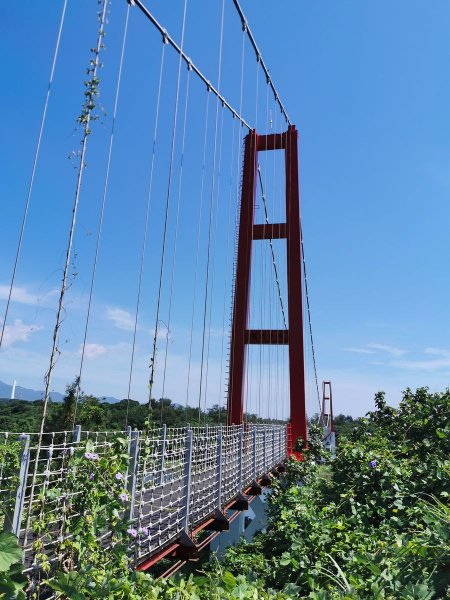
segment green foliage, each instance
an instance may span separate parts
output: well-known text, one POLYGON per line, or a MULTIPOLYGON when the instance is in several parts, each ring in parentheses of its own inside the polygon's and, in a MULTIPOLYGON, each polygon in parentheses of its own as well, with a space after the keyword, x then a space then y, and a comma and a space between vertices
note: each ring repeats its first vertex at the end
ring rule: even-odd
MULTIPOLYGON (((78 405, 76 409, 76 424, 80 424, 83 429, 94 430, 121 431, 129 424, 133 429, 144 430, 149 413, 148 405, 132 400, 124 399, 113 403, 79 392, 78 405)), ((151 404, 152 421, 156 427, 163 423, 170 427, 183 427, 190 423, 194 427, 197 423, 213 425, 226 424, 226 411, 217 405, 212 406, 204 412, 197 408, 181 406, 164 397, 164 399, 152 399, 151 404)), ((39 399, 33 402, 20 400, 0 400, 0 430, 12 432, 38 432, 42 413, 42 403, 39 399)), ((71 430, 74 424, 77 382, 76 380, 66 387, 66 394, 62 402, 49 402, 45 432, 71 430)), ((246 421, 252 423, 264 422, 254 414, 245 414, 246 421)), ((283 422, 273 420, 274 425, 283 422)))
POLYGON ((26 578, 22 573, 22 567, 21 563, 22 557, 22 552, 17 539, 12 533, 0 533, 0 598, 6 600, 11 600, 15 599, 22 600, 26 599, 23 591, 27 582, 26 578))
MULTIPOLYGON (((74 489, 81 489, 68 506, 67 527, 74 536, 58 548, 59 570, 48 583, 62 598, 108 598, 112 600, 164 599, 224 600, 229 598, 285 600, 299 598, 316 600, 355 599, 394 600, 435 600, 450 598, 450 486, 450 393, 430 394, 426 388, 415 391, 407 390, 398 410, 387 406, 382 393, 376 395, 376 410, 360 421, 357 427, 341 439, 336 460, 324 453, 320 440, 320 430, 311 425, 307 447, 300 439, 303 461, 289 460, 286 474, 273 482, 269 504, 267 529, 251 541, 229 549, 222 563, 214 562, 205 567, 205 573, 157 581, 148 575, 134 572, 128 560, 129 538, 120 497, 122 482, 115 475, 126 470, 125 440, 118 440, 99 459, 86 458, 96 450, 88 446, 70 458, 69 478, 74 489), (108 529, 112 530, 111 548, 106 555, 97 535, 108 529), (85 515, 77 521, 69 518, 71 514, 85 515)), ((44 519, 36 533, 42 535, 49 525, 44 519)))
POLYGON ((305 452, 303 463, 289 463, 287 476, 274 486, 267 532, 255 538, 252 544, 244 544, 230 550, 224 564, 234 573, 246 573, 249 567, 269 586, 282 591, 287 581, 298 587, 297 597, 321 599, 344 598, 445 598, 450 592, 450 520, 449 516, 450 432, 449 420, 450 394, 429 394, 425 388, 414 393, 408 389, 398 410, 387 407, 382 393, 376 396, 376 410, 368 416, 348 438, 341 441, 336 460, 330 465, 319 463, 305 452))
POLYGON ((126 567, 128 563, 127 554, 129 537, 127 533, 127 522, 123 517, 128 504, 128 495, 125 488, 129 457, 127 450, 128 440, 118 437, 97 449, 92 441, 88 440, 84 448, 77 450, 67 458, 65 479, 57 481, 57 485, 43 485, 32 523, 35 540, 33 547, 37 562, 45 573, 53 574, 45 542, 46 534, 54 528, 55 517, 59 514, 58 542, 49 550, 58 557, 58 566, 65 571, 72 571, 75 567, 88 565, 92 569, 103 569, 105 558, 104 542, 108 541, 111 551, 110 561, 115 562, 121 567, 126 567), (99 538, 100 534, 111 532, 103 543, 99 538))
POLYGON ((20 465, 20 457, 21 445, 16 436, 9 436, 3 438, 0 442, 0 525, 3 524, 6 513, 9 512, 15 501, 18 482, 18 476, 20 465))

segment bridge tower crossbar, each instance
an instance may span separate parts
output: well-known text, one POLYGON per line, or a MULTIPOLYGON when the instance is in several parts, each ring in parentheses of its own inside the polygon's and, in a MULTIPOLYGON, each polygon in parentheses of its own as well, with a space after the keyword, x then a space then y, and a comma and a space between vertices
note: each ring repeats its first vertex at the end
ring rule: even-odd
POLYGON ((288 450, 289 454, 293 454, 293 445, 299 436, 306 440, 307 432, 304 356, 300 212, 298 165, 298 133, 295 126, 289 126, 287 131, 279 134, 259 135, 252 130, 245 139, 244 161, 241 198, 237 263, 230 354, 230 369, 228 393, 228 425, 239 425, 243 423, 244 413, 244 399, 245 349, 248 344, 276 344, 289 345, 290 410, 291 440, 288 450), (288 330, 248 330, 250 296, 252 245, 254 240, 268 240, 272 239, 287 239, 288 330), (255 197, 258 169, 258 151, 284 150, 285 157, 286 223, 255 224, 255 197))

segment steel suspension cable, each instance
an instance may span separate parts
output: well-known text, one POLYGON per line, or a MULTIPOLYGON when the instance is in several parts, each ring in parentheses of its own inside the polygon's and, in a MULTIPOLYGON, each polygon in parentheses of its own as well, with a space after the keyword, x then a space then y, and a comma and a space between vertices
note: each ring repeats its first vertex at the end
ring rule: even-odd
POLYGON ((192 357, 193 343, 194 325, 196 313, 196 302, 200 251, 201 231, 202 217, 204 201, 204 190, 206 167, 207 144, 209 128, 209 111, 210 95, 208 92, 205 113, 205 118, 203 142, 203 153, 201 173, 200 195, 197 234, 196 257, 194 275, 193 299, 192 304, 190 337, 189 350, 188 373, 186 396, 186 416, 189 398, 192 357))
POLYGON ((190 382, 192 358, 193 340, 194 325, 196 312, 197 282, 198 280, 198 270, 200 251, 201 217, 202 218, 204 195, 204 188, 205 172, 207 148, 208 129, 209 123, 209 112, 210 94, 207 92, 206 101, 203 146, 203 153, 201 175, 201 177, 199 211, 197 233, 197 238, 196 257, 194 275, 193 298, 192 304, 191 319, 189 350, 188 368, 186 392, 186 396, 185 415, 187 420, 187 413, 189 400, 190 382))
POLYGON ((216 211, 214 229, 214 243, 212 255, 212 265, 211 270, 212 274, 211 281, 211 291, 209 305, 208 328, 208 336, 206 362, 205 387, 204 396, 204 418, 206 421, 206 402, 208 386, 210 349, 211 335, 212 312, 215 278, 215 265, 217 245, 217 236, 219 212, 220 186, 222 161, 224 117, 224 111, 222 110, 221 116, 220 137, 219 145, 218 176, 217 184, 218 192, 217 190, 216 211))
POLYGON ((257 45, 254 37, 238 0, 233 0, 233 2, 241 20, 243 31, 246 33, 255 52, 257 62, 260 63, 266 78, 268 84, 271 88, 273 92, 276 103, 278 104, 283 115, 289 126, 291 122, 273 82, 268 69, 257 45))
POLYGON ((128 425, 128 413, 131 390, 134 362, 139 315, 146 250, 147 246, 149 218, 153 185, 153 180, 157 143, 157 138, 159 119, 162 84, 166 43, 164 36, 162 44, 157 95, 155 117, 152 147, 150 171, 144 224, 139 273, 133 329, 133 336, 128 385, 126 422, 125 427, 128 425))
POLYGON ((165 36, 168 42, 179 54, 181 59, 183 59, 186 63, 207 86, 214 95, 215 95, 225 108, 231 112, 233 116, 239 120, 241 124, 251 130, 251 127, 241 115, 242 111, 241 109, 238 113, 225 98, 210 82, 200 70, 183 51, 183 43, 179 46, 169 34, 166 30, 157 20, 148 8, 139 0, 131 0, 160 32, 161 34, 165 36))
MULTIPOLYGON (((209 288, 211 253, 211 239, 213 220, 214 202, 215 186, 216 182, 215 177, 217 153, 218 119, 219 121, 219 98, 217 95, 216 104, 215 122, 214 131, 213 158, 212 165, 211 188, 208 233, 207 250, 206 273, 203 318, 201 354, 199 395, 198 402, 198 420, 200 425, 202 390, 204 362, 205 342, 206 329, 207 311, 209 288)), ((219 46, 218 69, 218 90, 220 90, 222 65, 223 35, 225 0, 222 0, 221 24, 219 46)))
POLYGON ((163 402, 165 391, 169 339, 171 322, 174 282, 175 265, 177 250, 177 244, 179 225, 179 215, 182 191, 183 173, 186 133, 187 117, 188 113, 189 93, 189 88, 191 69, 189 69, 186 81, 185 103, 183 123, 181 151, 180 168, 176 214, 174 245, 172 257, 171 276, 169 300, 166 334, 163 376, 161 402, 161 413, 160 417, 161 425, 163 424, 163 402))
POLYGON ((35 176, 46 119, 50 96, 60 44, 65 17, 67 4, 67 0, 64 0, 53 58, 47 90, 44 105, 33 161, 31 174, 28 189, 16 253, 10 283, 7 301, 0 336, 0 348, 2 347, 11 300, 23 241, 34 183, 35 176))
MULTIPOLYGON (((159 329, 159 319, 162 289, 164 270, 168 223, 170 204, 170 199, 173 171, 173 166, 175 151, 177 122, 181 74, 182 54, 180 52, 178 67, 173 125, 168 182, 167 189, 163 234, 163 238, 159 279, 156 315, 153 342, 153 347, 150 365, 149 390, 148 410, 150 415, 151 409, 151 396, 153 387, 157 346, 157 341, 159 329)), ((181 41, 181 49, 183 48, 185 31, 187 4, 187 0, 184 0, 183 11, 181 41)))
MULTIPOLYGON (((284 304, 281 291, 280 282, 273 244, 272 238, 269 238, 269 243, 271 251, 272 258, 272 262, 273 266, 280 305, 283 318, 284 327, 287 329, 287 323, 285 311, 284 304)), ((260 166, 258 163, 258 176, 263 203, 264 212, 265 220, 264 226, 269 224, 268 212, 267 208, 266 199, 260 166)))
POLYGON ((313 336, 312 329, 312 325, 308 284, 304 246, 302 227, 300 226, 301 249, 302 257, 303 269, 303 273, 305 288, 305 293, 307 308, 307 312, 309 329, 309 333, 311 345, 311 349, 313 365, 315 384, 319 409, 319 414, 321 414, 321 410, 320 395, 318 381, 316 362, 316 357, 313 336))
MULTIPOLYGON (((243 179, 243 166, 244 144, 241 148, 241 136, 238 131, 237 139, 236 166, 236 173, 240 173, 240 178, 236 177, 236 208, 235 223, 234 246, 233 268, 232 275, 232 289, 230 311, 230 323, 229 346, 228 362, 229 366, 229 378, 227 396, 233 383, 233 369, 230 362, 231 346, 233 335, 233 330, 232 330, 234 319, 236 284, 237 263, 238 251, 240 208, 241 204, 240 193, 242 189, 243 179)), ((245 60, 245 32, 242 33, 241 54, 240 94, 240 111, 242 111, 243 99, 244 66, 245 60)), ((244 403, 244 420, 246 419, 245 402, 244 403)), ((242 132, 242 121, 241 123, 240 132, 242 132)))
MULTIPOLYGON (((31 508, 39 462, 39 455, 41 447, 48 406, 52 375, 56 362, 56 355, 59 354, 58 345, 59 334, 64 306, 65 293, 67 289, 67 280, 70 263, 78 207, 83 173, 84 173, 87 142, 91 132, 90 127, 92 112, 96 106, 93 102, 89 102, 83 114, 83 134, 81 143, 82 147, 76 184, 75 196, 73 201, 72 214, 66 251, 65 261, 55 324, 53 335, 53 341, 49 367, 45 377, 45 387, 42 416, 38 438, 35 463, 30 493, 26 528, 28 532, 31 515, 31 508)), ((99 58, 105 32, 104 28, 106 20, 108 0, 103 0, 103 5, 99 15, 100 26, 94 55, 95 55, 91 81, 96 81, 100 63, 99 58)))
MULTIPOLYGON (((66 251, 65 261, 59 299, 55 325, 53 335, 53 341, 49 367, 45 377, 45 387, 43 412, 40 430, 38 447, 40 445, 44 427, 47 412, 51 382, 53 371, 56 361, 56 356, 59 352, 58 347, 59 332, 62 321, 61 317, 63 312, 65 295, 67 288, 67 281, 73 243, 83 173, 86 165, 85 161, 88 139, 91 131, 90 126, 93 111, 95 107, 91 101, 88 106, 84 115, 82 145, 75 194, 72 210, 72 214, 66 251)), ((108 0, 103 0, 103 5, 100 18, 100 26, 95 53, 94 65, 92 71, 92 81, 97 80, 97 73, 100 65, 99 58, 103 40, 105 33, 104 28, 106 19, 108 0)))
POLYGON ((130 5, 128 5, 125 20, 116 86, 113 112, 109 144, 106 169, 100 213, 97 235, 95 253, 93 262, 89 294, 87 312, 84 331, 79 371, 77 381, 76 399, 75 408, 73 419, 73 427, 75 423, 80 393, 81 380, 84 363, 85 353, 93 296, 100 246, 109 182, 110 169, 113 149, 115 127, 123 67, 128 28, 130 5))
POLYGON ((225 326, 227 302, 227 283, 229 267, 229 262, 231 219, 231 211, 233 192, 233 177, 234 155, 236 120, 233 121, 231 148, 229 184, 228 205, 227 228, 227 238, 225 255, 226 259, 225 272, 225 285, 222 320, 222 333, 221 356, 220 364, 221 364, 219 380, 220 381, 219 394, 219 408, 218 415, 219 425, 221 422, 222 392, 223 364, 224 364, 225 338, 225 326))

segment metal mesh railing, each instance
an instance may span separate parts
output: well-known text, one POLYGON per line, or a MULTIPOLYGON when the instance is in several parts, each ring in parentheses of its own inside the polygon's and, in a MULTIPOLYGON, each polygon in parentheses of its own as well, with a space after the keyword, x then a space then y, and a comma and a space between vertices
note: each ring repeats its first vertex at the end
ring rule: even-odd
MULTIPOLYGON (((25 571, 35 573, 44 566, 48 569, 55 563, 70 569, 70 554, 60 550, 89 516, 89 492, 97 485, 108 486, 108 493, 123 500, 120 518, 130 526, 130 554, 137 563, 153 555, 177 540, 182 532, 189 533, 218 510, 222 511, 237 495, 287 457, 287 426, 248 425, 240 427, 158 428, 143 433, 129 429, 125 432, 85 432, 78 427, 73 431, 45 433, 39 445, 37 434, 0 434, 0 517, 4 529, 16 533, 24 550, 25 571), (125 457, 122 469, 100 472, 100 464, 108 465, 109 456, 117 456, 117 444, 123 448, 118 454, 125 457)), ((109 547, 111 533, 105 525, 104 531, 96 531, 103 547, 109 547)))

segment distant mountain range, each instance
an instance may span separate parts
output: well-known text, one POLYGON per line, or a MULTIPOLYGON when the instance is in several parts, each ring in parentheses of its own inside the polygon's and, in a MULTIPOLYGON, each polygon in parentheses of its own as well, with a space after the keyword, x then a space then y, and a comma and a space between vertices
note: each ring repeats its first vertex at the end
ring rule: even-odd
MULTIPOLYGON (((44 391, 39 391, 22 387, 16 384, 15 393, 15 399, 20 400, 33 401, 42 399, 44 395, 44 391)), ((8 399, 11 397, 12 385, 0 381, 0 398, 4 399, 8 399)), ((50 397, 53 402, 60 402, 64 399, 64 394, 52 390, 50 397)), ((99 397, 100 401, 104 401, 110 403, 114 403, 120 401, 116 398, 112 397, 99 397)))

